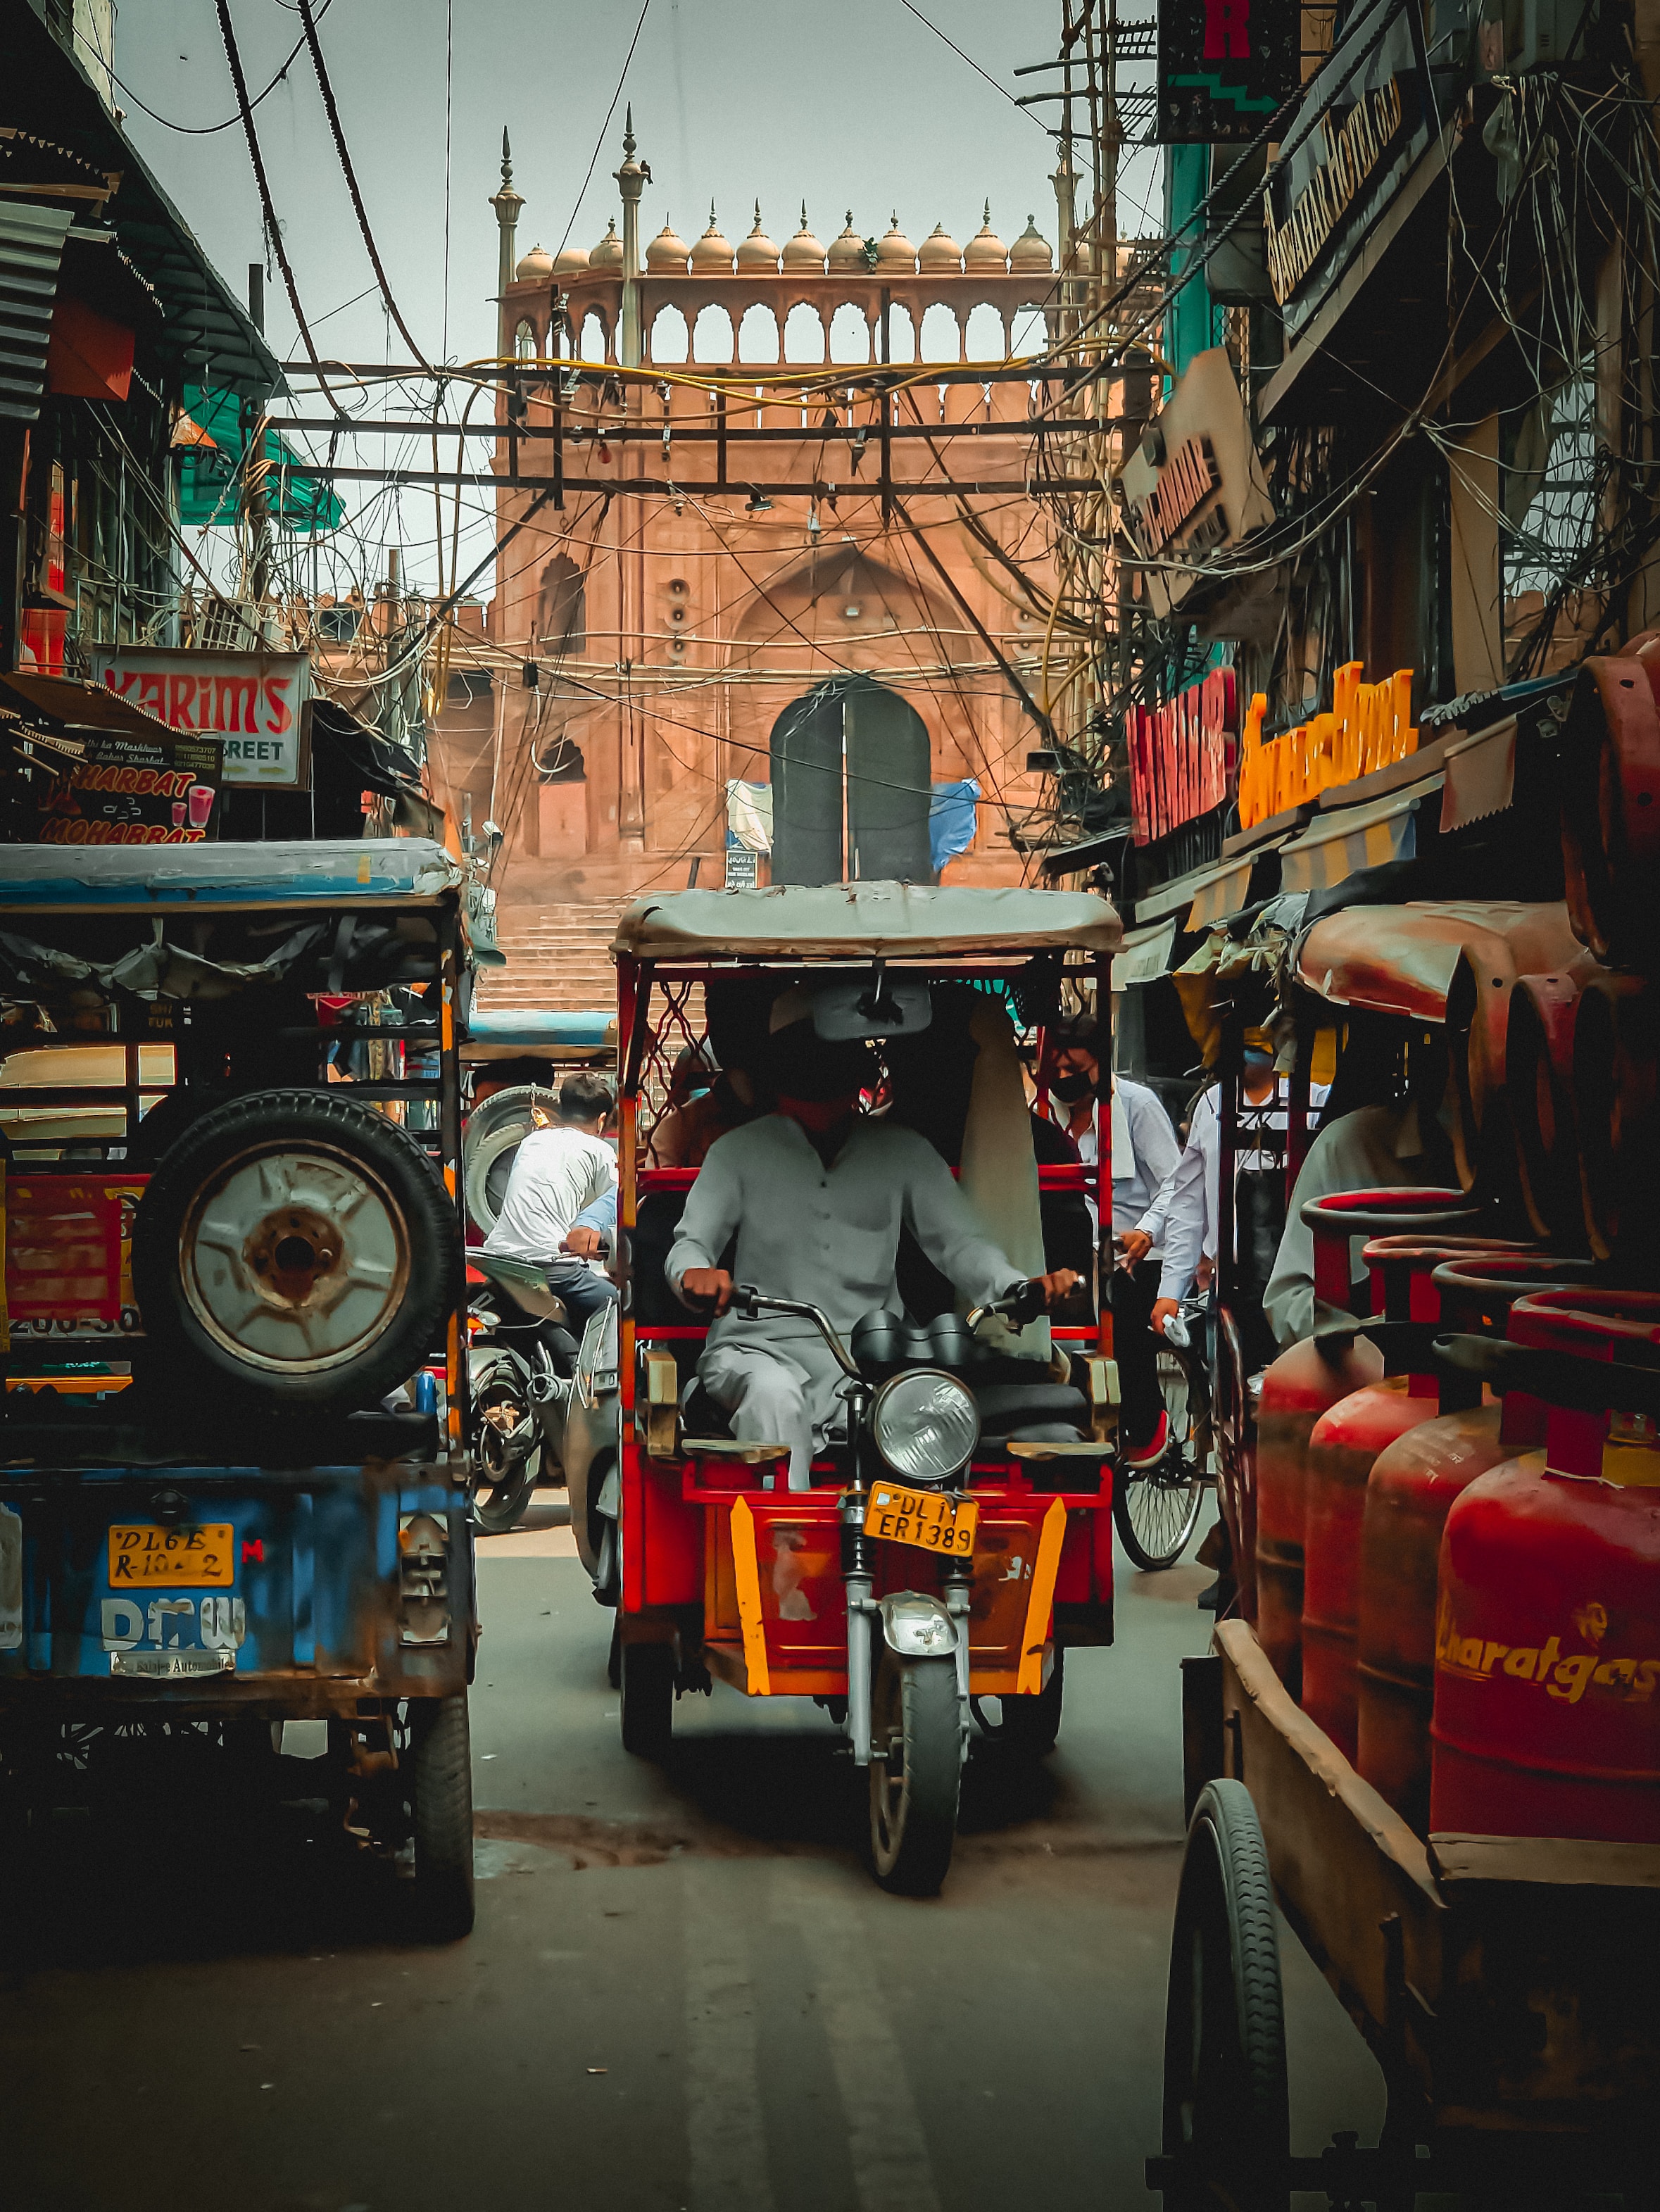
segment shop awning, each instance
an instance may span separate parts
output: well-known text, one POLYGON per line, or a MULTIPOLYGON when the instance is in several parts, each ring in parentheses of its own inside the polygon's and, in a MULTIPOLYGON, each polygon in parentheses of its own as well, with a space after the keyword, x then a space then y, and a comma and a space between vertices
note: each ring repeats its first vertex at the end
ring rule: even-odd
POLYGON ((1177 930, 1177 921, 1173 918, 1125 933, 1122 950, 1113 957, 1110 988, 1116 994, 1131 987, 1153 981, 1167 974, 1177 930))
POLYGON ((1320 815, 1281 848, 1281 890, 1286 893, 1329 889, 1363 869, 1416 856, 1416 813, 1424 802, 1441 790, 1444 777, 1438 773, 1368 805, 1320 815))
POLYGON ((1213 863, 1171 879, 1136 900, 1137 924, 1146 924, 1169 915, 1178 917, 1180 928, 1188 933, 1207 928, 1229 919, 1249 905, 1255 861, 1274 847, 1265 845, 1220 864, 1213 863))
POLYGON ((69 728, 86 728, 170 744, 178 742, 181 733, 103 684, 33 672, 10 672, 0 682, 0 708, 11 703, 6 695, 13 694, 22 707, 69 728))
POLYGON ((64 241, 73 218, 68 211, 25 202, 0 201, 0 416, 30 423, 38 418, 46 383, 48 347, 64 241))
POLYGON ((1512 714, 1496 726, 1448 746, 1444 757, 1444 786, 1439 827, 1444 834, 1507 810, 1513 800, 1518 726, 1517 718, 1512 714))
MULTIPOLYGON (((186 524, 234 527, 239 520, 240 483, 246 447, 240 393, 229 388, 185 387, 185 415, 202 436, 185 442, 180 489, 180 520, 186 524)), ((273 520, 291 531, 304 532, 335 528, 345 512, 324 477, 307 473, 303 459, 276 428, 267 428, 263 452, 271 469, 265 484, 273 520)))
POLYGON ((1578 952, 1562 902, 1460 902, 1404 905, 1357 905, 1324 916, 1309 927, 1296 952, 1298 979, 1311 992, 1334 1004, 1438 1023, 1444 1018, 1448 989, 1462 955, 1481 951, 1485 971, 1500 983, 1518 974, 1548 973, 1566 964, 1578 952))

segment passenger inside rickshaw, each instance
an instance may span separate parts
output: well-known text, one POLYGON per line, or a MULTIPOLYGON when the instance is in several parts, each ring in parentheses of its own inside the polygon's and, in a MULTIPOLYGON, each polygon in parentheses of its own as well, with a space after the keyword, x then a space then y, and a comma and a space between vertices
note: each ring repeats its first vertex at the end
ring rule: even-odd
MULTIPOLYGON (((1046 1269, 1028 1113, 1007 1015, 989 999, 971 1019, 979 1032, 970 1077, 961 1135, 962 1188, 934 1146, 897 1117, 862 1109, 879 1085, 873 1044, 850 1017, 858 985, 837 982, 781 993, 770 1010, 766 1072, 776 1107, 714 1145, 690 1192, 665 1267, 668 1284, 686 1307, 713 1320, 697 1371, 702 1394, 727 1415, 739 1440, 788 1444, 790 1488, 810 1487, 813 1457, 831 1442, 841 1415, 841 1371, 816 1330, 802 1322, 729 1313, 735 1280, 820 1307, 859 1358, 861 1338, 903 1341, 907 1320, 896 1275, 901 1232, 906 1229, 964 1305, 982 1305, 1030 1280, 1052 1308, 1076 1285, 1074 1271, 1046 1269)), ((1079 1432, 1088 1419, 1083 1395, 1050 1376, 1047 1325, 1039 1324, 1037 1346, 1012 1344, 1029 1379, 1002 1383, 994 1416, 1079 1432)), ((970 1351, 964 1329, 940 1315, 926 1339, 939 1364, 964 1364, 970 1351)), ((928 1026, 926 990, 916 985, 921 1013, 916 1029, 928 1026)))

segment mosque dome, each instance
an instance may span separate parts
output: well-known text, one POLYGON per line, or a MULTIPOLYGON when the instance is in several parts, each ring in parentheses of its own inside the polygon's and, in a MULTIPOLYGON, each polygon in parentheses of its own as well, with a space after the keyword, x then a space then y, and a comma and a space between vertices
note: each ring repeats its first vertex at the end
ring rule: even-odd
POLYGON ((649 271, 666 273, 684 273, 689 258, 689 249, 686 244, 673 230, 666 218, 662 230, 649 241, 646 255, 646 267, 649 271))
POLYGON ((926 272, 954 272, 961 270, 963 251, 955 240, 944 231, 943 223, 936 223, 934 229, 922 242, 918 257, 920 268, 926 272))
POLYGON ((848 210, 844 230, 832 242, 828 252, 828 265, 833 274, 865 269, 865 240, 853 228, 852 210, 848 210))
POLYGON ((779 263, 779 248, 763 228, 757 199, 755 207, 755 218, 752 230, 740 242, 737 250, 737 267, 743 271, 776 271, 779 263))
POLYGON ((554 264, 551 255, 538 242, 519 260, 514 271, 514 281, 520 283, 534 281, 549 276, 552 272, 554 264))
POLYGON ((617 234, 616 223, 614 216, 608 224, 607 233, 590 254, 590 268, 598 270, 619 270, 623 266, 623 254, 622 241, 617 234))
POLYGON ((573 277, 587 273, 591 265, 589 254, 586 250, 574 245, 568 245, 559 252, 553 264, 553 274, 559 278, 573 277))
POLYGON ((808 227, 805 201, 802 205, 800 228, 785 244, 782 255, 782 266, 786 271, 819 272, 824 268, 825 249, 808 227))
POLYGON ((915 266, 915 247, 898 228, 897 212, 891 216, 890 230, 882 236, 878 244, 878 269, 914 270, 915 266))
POLYGON ((1010 265, 1014 271, 1026 273, 1049 272, 1053 268, 1053 252, 1049 243, 1037 230, 1034 216, 1029 215, 1027 228, 1016 240, 1011 251, 1010 265))
POLYGON ((709 225, 692 247, 690 258, 693 273, 731 272, 733 262, 733 252, 730 243, 720 231, 716 222, 714 204, 711 202, 709 225))
POLYGON ((964 252, 964 265, 970 271, 994 271, 1007 269, 1008 249, 992 229, 989 221, 989 201, 984 206, 982 228, 968 243, 964 252))

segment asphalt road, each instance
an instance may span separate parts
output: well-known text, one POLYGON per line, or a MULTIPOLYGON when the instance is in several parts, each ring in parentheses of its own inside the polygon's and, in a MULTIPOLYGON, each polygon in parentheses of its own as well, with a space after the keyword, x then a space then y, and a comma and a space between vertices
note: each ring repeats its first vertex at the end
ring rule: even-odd
MULTIPOLYGON (((604 1670, 607 1625, 557 1527, 485 1545, 480 1575, 485 1636, 473 1709, 480 1913, 470 1942, 432 1951, 410 1942, 404 1891, 390 1869, 347 1852, 304 1792, 318 1729, 289 1729, 285 1804, 250 1808, 223 1753, 145 1765, 100 1807, 53 1819, 0 1907, 0 2200, 13 2212, 170 2212, 185 2203, 266 2212, 477 2212, 543 2205, 632 2212, 985 2212, 1150 2206, 1140 2162, 1157 2146, 1164 1992, 1180 1832, 1178 1656, 1204 1648, 1199 1569, 1123 1579, 1117 1647, 1071 1655, 1061 1746, 1035 1775, 976 1755, 966 1777, 964 1832, 946 1896, 923 1904, 885 1897, 860 1865, 861 1799, 829 1722, 812 1707, 751 1705, 727 1690, 680 1705, 673 1758, 660 1771, 626 1757, 604 1670)), ((1382 2112, 1380 2080, 1332 1996, 1286 1936, 1295 2148, 1316 2150, 1345 2124, 1371 2139, 1382 2112)))

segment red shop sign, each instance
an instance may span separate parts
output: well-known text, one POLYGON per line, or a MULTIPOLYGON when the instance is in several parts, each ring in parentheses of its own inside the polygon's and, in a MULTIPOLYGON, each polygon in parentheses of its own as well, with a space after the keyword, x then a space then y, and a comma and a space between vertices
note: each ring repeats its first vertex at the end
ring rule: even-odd
POLYGON ((1237 770, 1238 719, 1236 672, 1227 667, 1217 669, 1169 702, 1152 708, 1132 707, 1126 711, 1126 734, 1130 768, 1134 842, 1146 844, 1225 802, 1231 792, 1237 770))

